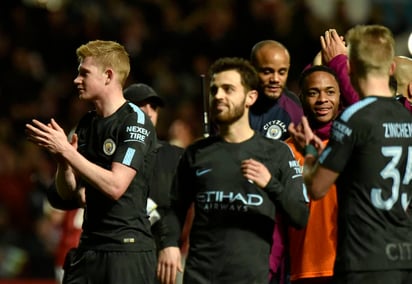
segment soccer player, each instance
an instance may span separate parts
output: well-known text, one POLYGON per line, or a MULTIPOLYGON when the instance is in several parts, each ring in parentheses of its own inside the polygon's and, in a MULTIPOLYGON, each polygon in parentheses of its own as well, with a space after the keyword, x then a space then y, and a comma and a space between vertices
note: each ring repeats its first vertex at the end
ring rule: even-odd
MULTIPOLYGON (((319 200, 310 200, 309 207, 310 214, 307 225, 304 229, 298 230, 291 227, 288 231, 288 241, 290 258, 290 277, 291 283, 307 284, 332 283, 333 269, 336 254, 337 232, 337 198, 335 185, 333 184, 325 197, 319 200)), ((305 114, 307 115, 309 123, 312 129, 325 145, 329 139, 329 135, 332 123, 339 113, 342 95, 340 91, 337 74, 330 68, 322 65, 309 67, 303 71, 299 81, 299 85, 301 90, 300 95, 305 114)), ((300 164, 303 166, 304 160, 303 147, 306 145, 304 141, 302 146, 301 141, 293 135, 285 141, 291 148, 300 164)), ((288 127, 295 127, 291 125, 288 127)))
POLYGON ((288 125, 292 122, 296 125, 300 122, 303 112, 301 103, 297 95, 287 89, 286 85, 290 66, 290 56, 288 51, 284 45, 279 42, 271 40, 264 40, 255 44, 251 52, 251 62, 257 71, 259 78, 259 86, 258 88, 259 96, 256 102, 250 109, 250 123, 252 128, 270 138, 284 140, 289 136, 288 129, 288 125))
POLYGON ((402 56, 395 56, 394 61, 395 59, 396 67, 393 76, 397 83, 397 98, 412 114, 412 59, 408 57, 402 56))
POLYGON ((308 216, 308 210, 305 200, 300 168, 289 148, 285 143, 267 138, 251 129, 249 122, 249 110, 257 98, 258 77, 255 70, 247 60, 236 58, 220 58, 210 68, 210 100, 212 121, 218 126, 218 135, 195 142, 186 149, 179 164, 172 194, 172 210, 163 218, 169 231, 163 241, 164 249, 160 252, 158 266, 158 275, 163 283, 174 283, 176 269, 180 269, 180 257, 178 243, 181 228, 190 205, 194 201, 194 219, 190 234, 190 246, 184 273, 184 283, 268 283, 269 259, 276 210, 284 212, 289 222, 297 227, 305 226, 308 216))
POLYGON ((55 155, 57 162, 56 183, 57 191, 62 199, 70 200, 77 197, 77 189, 85 187, 85 204, 83 230, 78 248, 69 252, 65 262, 63 283, 124 283, 128 284, 143 283, 154 283, 155 279, 156 259, 155 246, 150 230, 150 224, 147 217, 146 208, 150 176, 153 168, 156 140, 156 132, 148 116, 135 105, 127 101, 123 95, 123 87, 130 70, 129 56, 123 46, 115 42, 96 40, 80 46, 76 51, 79 62, 78 74, 74 81, 81 99, 94 103, 95 110, 87 113, 80 121, 70 142, 62 129, 54 119, 46 124, 34 119, 26 126, 30 140, 55 155))
MULTIPOLYGON (((297 125, 300 121, 303 114, 302 106, 298 96, 286 88, 290 65, 290 54, 286 47, 278 41, 270 40, 264 40, 255 44, 252 48, 250 56, 251 63, 257 71, 259 79, 259 84, 258 89, 259 95, 256 103, 251 106, 249 114, 251 128, 271 139, 280 140, 284 140, 289 137, 288 126, 291 122, 297 125)), ((282 218, 281 214, 277 213, 276 224, 273 234, 273 244, 270 259, 270 275, 271 283, 283 283, 287 277, 285 276, 286 258, 285 247, 287 246, 286 235, 286 229, 287 225, 282 218)))
POLYGON ((389 79, 394 70, 394 39, 390 29, 379 25, 360 25, 350 29, 345 37, 348 45, 349 66, 351 81, 362 99, 342 112, 334 122, 329 143, 318 158, 316 157, 322 148, 320 139, 312 133, 306 119, 302 120, 307 143, 304 170, 305 183, 312 198, 319 199, 325 196, 332 184, 336 182, 338 193, 338 242, 333 283, 371 283, 375 284, 386 283, 400 284, 412 283, 412 220, 409 210, 412 193, 412 117, 408 111, 395 100, 389 86, 389 79))

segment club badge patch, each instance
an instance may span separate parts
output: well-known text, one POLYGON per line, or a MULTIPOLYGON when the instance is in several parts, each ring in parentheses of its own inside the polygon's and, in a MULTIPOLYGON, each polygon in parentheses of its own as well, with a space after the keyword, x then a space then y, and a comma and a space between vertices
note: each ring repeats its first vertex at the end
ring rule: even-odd
POLYGON ((278 125, 274 125, 270 126, 266 133, 266 137, 273 139, 280 139, 283 133, 283 132, 282 128, 278 125))
POLYGON ((109 138, 105 140, 103 146, 103 151, 106 155, 110 156, 114 153, 116 149, 116 145, 114 141, 111 139, 109 138))
POLYGON ((285 123, 279 120, 274 120, 267 122, 263 127, 264 132, 265 130, 265 136, 269 138, 277 140, 280 139, 283 135, 283 134, 287 132, 287 128, 285 123))

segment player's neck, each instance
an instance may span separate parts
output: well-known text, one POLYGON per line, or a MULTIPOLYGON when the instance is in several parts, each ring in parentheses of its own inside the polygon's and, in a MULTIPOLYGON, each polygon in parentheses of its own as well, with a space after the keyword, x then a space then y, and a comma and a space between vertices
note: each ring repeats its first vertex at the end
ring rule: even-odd
POLYGON ((227 142, 232 143, 240 143, 250 139, 254 134, 254 130, 250 128, 249 122, 247 119, 245 124, 245 121, 238 121, 229 125, 224 125, 219 128, 220 132, 220 136, 227 142))
POLYGON ((361 91, 363 97, 373 96, 388 97, 393 97, 394 95, 389 86, 389 79, 384 78, 380 77, 370 77, 363 79, 359 79, 359 87, 361 91))
POLYGON ((123 95, 122 91, 118 92, 111 92, 101 96, 101 99, 95 100, 94 103, 96 110, 97 114, 102 117, 107 117, 111 115, 117 111, 126 101, 123 95))

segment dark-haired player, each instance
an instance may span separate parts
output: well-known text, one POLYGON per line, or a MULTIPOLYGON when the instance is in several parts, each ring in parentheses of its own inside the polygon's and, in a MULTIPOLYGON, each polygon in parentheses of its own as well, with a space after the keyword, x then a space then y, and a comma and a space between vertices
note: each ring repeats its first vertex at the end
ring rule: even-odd
POLYGON ((184 273, 184 283, 267 283, 269 270, 269 257, 276 210, 283 211, 292 224, 298 227, 306 226, 308 211, 304 196, 300 168, 289 148, 285 143, 269 139, 251 129, 248 118, 250 106, 256 101, 258 78, 255 70, 246 60, 237 58, 223 58, 216 61, 210 68, 210 95, 212 119, 218 127, 218 135, 196 142, 187 148, 178 167, 175 186, 172 196, 172 211, 164 218, 170 231, 164 240, 163 247, 159 257, 158 274, 163 283, 173 283, 176 272, 180 267, 178 244, 181 227, 190 204, 194 202, 195 213, 190 235, 190 248, 184 273))

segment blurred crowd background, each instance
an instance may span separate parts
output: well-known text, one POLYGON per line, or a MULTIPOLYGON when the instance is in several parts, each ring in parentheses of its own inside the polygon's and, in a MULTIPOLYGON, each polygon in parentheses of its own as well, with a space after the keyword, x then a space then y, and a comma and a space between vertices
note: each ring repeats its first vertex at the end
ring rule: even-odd
POLYGON ((53 181, 55 163, 48 155, 26 141, 23 125, 33 117, 45 121, 54 117, 67 132, 74 127, 79 118, 91 107, 78 99, 73 83, 77 70, 76 48, 82 44, 94 39, 113 40, 122 43, 131 55, 132 70, 127 84, 139 82, 149 84, 165 99, 167 106, 161 111, 158 132, 160 138, 171 140, 183 147, 202 135, 203 107, 201 75, 206 74, 210 63, 219 57, 234 56, 248 58, 252 46, 260 40, 273 39, 280 41, 289 49, 291 56, 291 67, 288 84, 290 89, 297 92, 297 82, 300 71, 309 63, 320 49, 319 37, 326 29, 335 28, 342 35, 354 24, 383 24, 391 29, 397 40, 397 55, 410 55, 406 43, 412 28, 412 0, 171 0, 2 0, 0 6, 0 279, 13 278, 53 278, 53 263, 55 250, 59 235, 60 216, 44 202, 45 192, 53 181))

